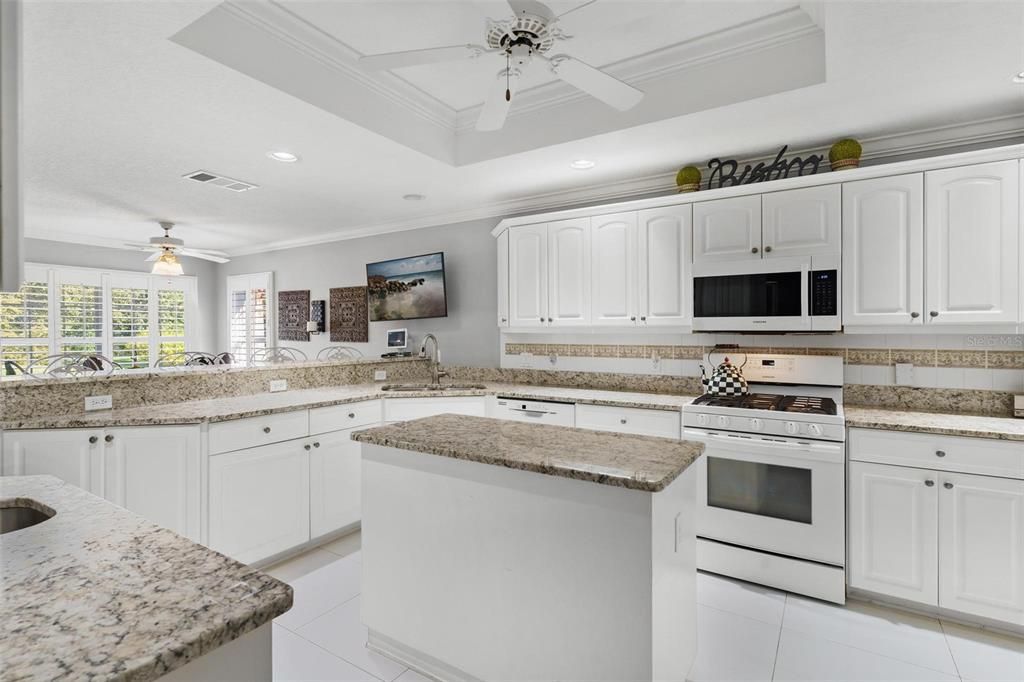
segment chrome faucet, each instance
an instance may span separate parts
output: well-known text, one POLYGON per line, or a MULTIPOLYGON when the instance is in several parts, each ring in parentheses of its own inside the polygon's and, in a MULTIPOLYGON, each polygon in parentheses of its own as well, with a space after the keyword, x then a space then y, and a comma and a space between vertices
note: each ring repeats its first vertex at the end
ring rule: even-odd
POLYGON ((438 340, 432 333, 428 333, 424 337, 421 345, 419 358, 427 358, 426 352, 427 342, 432 339, 434 352, 431 358, 431 366, 432 386, 436 387, 440 387, 440 376, 448 376, 448 373, 439 369, 440 361, 440 353, 438 340))

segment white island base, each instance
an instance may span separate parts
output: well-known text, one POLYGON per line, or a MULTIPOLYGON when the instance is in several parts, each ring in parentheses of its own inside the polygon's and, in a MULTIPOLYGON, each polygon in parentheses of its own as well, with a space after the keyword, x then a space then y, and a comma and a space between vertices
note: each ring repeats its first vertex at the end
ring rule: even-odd
POLYGON ((445 681, 581 680, 685 680, 696 651, 695 544, 695 467, 686 470, 660 492, 650 492, 363 443, 362 620, 369 630, 369 647, 420 672, 445 681))

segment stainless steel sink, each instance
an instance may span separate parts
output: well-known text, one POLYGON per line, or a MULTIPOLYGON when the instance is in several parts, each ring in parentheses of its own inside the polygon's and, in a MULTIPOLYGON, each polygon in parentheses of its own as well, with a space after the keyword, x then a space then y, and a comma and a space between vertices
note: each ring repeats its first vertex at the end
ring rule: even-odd
POLYGON ((0 508, 0 534, 4 534, 33 526, 45 521, 55 515, 53 511, 46 512, 29 506, 8 506, 0 508))
POLYGON ((428 384, 387 384, 382 387, 381 391, 412 392, 428 392, 448 390, 481 390, 487 388, 483 385, 477 384, 442 384, 438 385, 428 384))

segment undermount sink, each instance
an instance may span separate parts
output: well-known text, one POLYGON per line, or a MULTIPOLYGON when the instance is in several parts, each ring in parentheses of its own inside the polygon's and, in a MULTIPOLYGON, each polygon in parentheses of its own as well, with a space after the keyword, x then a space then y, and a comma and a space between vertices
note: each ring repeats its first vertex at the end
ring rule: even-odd
POLYGON ((424 391, 459 390, 481 390, 487 388, 483 385, 477 384, 442 384, 438 385, 430 384, 387 384, 380 389, 383 391, 399 391, 403 392, 424 391))
POLYGON ((0 534, 21 530, 42 523, 56 514, 51 510, 45 511, 32 507, 21 505, 0 507, 0 534))

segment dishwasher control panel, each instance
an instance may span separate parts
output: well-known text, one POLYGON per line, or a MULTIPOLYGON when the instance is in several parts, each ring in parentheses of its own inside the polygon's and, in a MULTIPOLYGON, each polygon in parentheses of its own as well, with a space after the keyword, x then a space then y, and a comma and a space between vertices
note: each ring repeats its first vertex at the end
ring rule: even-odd
POLYGON ((575 422, 575 404, 569 403, 518 399, 513 397, 497 396, 494 416, 495 418, 526 422, 547 424, 572 427, 575 422))

